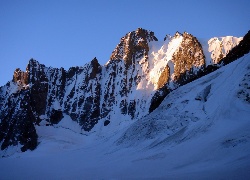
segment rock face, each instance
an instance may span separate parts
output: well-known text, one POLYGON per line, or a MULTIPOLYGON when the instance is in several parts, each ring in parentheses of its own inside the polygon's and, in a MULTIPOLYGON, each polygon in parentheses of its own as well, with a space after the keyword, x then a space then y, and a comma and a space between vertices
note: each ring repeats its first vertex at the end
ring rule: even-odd
POLYGON ((32 111, 32 107, 30 103, 30 94, 29 90, 24 90, 17 93, 15 93, 8 96, 6 104, 2 108, 1 114, 0 135, 0 141, 2 142, 1 146, 1 150, 3 150, 10 146, 15 146, 19 144, 22 145, 21 150, 26 151, 27 149, 34 150, 38 143, 37 139, 38 137, 33 123, 37 121, 32 111))
POLYGON ((101 92, 100 85, 101 72, 102 68, 95 57, 91 62, 82 67, 70 68, 66 75, 66 80, 65 91, 64 96, 62 100, 61 107, 66 114, 70 115, 71 118, 79 123, 85 131, 90 131, 97 122, 100 115, 100 96, 101 92))
POLYGON ((128 68, 131 64, 135 65, 137 63, 136 60, 141 58, 143 57, 147 58, 148 56, 149 48, 148 43, 152 41, 158 41, 158 39, 154 36, 154 32, 145 30, 141 28, 136 29, 138 30, 129 33, 125 35, 112 53, 110 60, 124 60, 128 68))
POLYGON ((190 82, 191 77, 196 77, 199 73, 199 72, 203 71, 204 67, 206 66, 205 61, 205 56, 203 52, 202 47, 198 40, 192 35, 185 32, 184 31, 183 38, 183 39, 178 50, 174 53, 173 58, 174 67, 173 80, 179 84, 177 85, 182 85, 188 82, 190 82))
POLYGON ((129 115, 131 119, 142 116, 141 112, 146 110, 145 108, 146 98, 139 98, 140 96, 144 96, 148 94, 148 92, 140 92, 140 89, 144 89, 145 84, 139 88, 140 84, 149 72, 150 66, 148 57, 149 47, 149 43, 157 40, 153 32, 138 28, 136 31, 128 33, 125 37, 121 38, 121 42, 117 46, 113 52, 108 63, 107 63, 103 69, 102 86, 103 91, 101 100, 101 109, 102 117, 107 117, 109 120, 118 115, 129 115), (117 108, 121 110, 119 112, 115 112, 112 110, 117 108), (135 97, 139 94, 137 93, 141 93, 139 97, 135 97))
POLYGON ((173 65, 167 65, 161 75, 158 81, 159 84, 157 92, 154 95, 151 101, 151 106, 150 104, 149 112, 151 112, 158 107, 163 100, 170 91, 193 80, 198 78, 203 71, 206 65, 205 61, 205 57, 202 46, 196 37, 186 32, 182 34, 177 31, 173 38, 169 38, 169 36, 166 36, 165 40, 169 39, 170 42, 178 39, 180 40, 178 46, 172 55, 170 62, 173 65), (172 86, 169 85, 172 83, 172 86))
POLYGON ((46 117, 49 122, 53 122, 54 121, 58 122, 63 116, 61 114, 59 119, 55 120, 55 113, 59 115, 61 111, 69 115, 73 120, 78 122, 82 127, 86 131, 90 130, 97 122, 97 118, 100 114, 100 83, 101 67, 98 62, 97 59, 93 59, 91 62, 82 67, 73 67, 66 71, 62 68, 61 69, 53 68, 48 68, 43 65, 39 64, 37 61, 31 60, 28 66, 30 77, 30 87, 31 99, 32 107, 34 107, 34 113, 38 119, 42 115, 46 117))
MULTIPOLYGON (((246 53, 249 52, 249 33, 243 39, 238 47, 235 43, 232 51, 224 52, 222 59, 214 61, 208 64, 206 60, 205 54, 209 54, 213 59, 214 55, 209 53, 212 46, 204 53, 204 45, 199 42, 196 37, 186 32, 182 34, 178 32, 172 37, 167 35, 164 41, 158 41, 153 32, 139 28, 138 29, 125 35, 112 53, 109 61, 102 67, 96 58, 82 67, 72 67, 68 70, 48 67, 31 58, 25 72, 17 68, 14 72, 13 80, 9 82, 4 86, 0 87, 0 135, 1 149, 5 149, 12 145, 22 145, 21 150, 35 149, 38 143, 35 126, 37 126, 43 121, 51 125, 59 123, 65 115, 69 116, 81 126, 84 131, 91 131, 94 126, 101 120, 103 126, 112 126, 112 124, 118 124, 125 120, 137 119, 142 117, 156 109, 167 95, 173 90, 218 68, 217 62, 224 63, 235 60, 238 56, 238 52, 246 53), (244 52, 237 50, 243 48, 244 52)), ((214 48, 212 52, 217 54, 222 50, 214 48)), ((215 39, 208 41, 208 45, 214 43, 215 39)))
POLYGON ((0 103, 1 107, 0 120, 1 118, 0 128, 1 132, 0 137, 0 141, 2 142, 1 149, 6 149, 8 146, 22 144, 22 151, 29 149, 33 150, 37 145, 37 136, 35 126, 39 124, 43 118, 50 124, 57 124, 63 117, 63 113, 67 114, 81 125, 84 130, 88 131, 96 124, 100 114, 100 85, 99 81, 101 72, 101 67, 96 59, 93 60, 88 64, 83 67, 78 67, 70 68, 68 72, 63 69, 51 68, 46 67, 35 60, 31 59, 28 64, 26 72, 22 72, 19 68, 15 70, 13 80, 0 88, 0 103))

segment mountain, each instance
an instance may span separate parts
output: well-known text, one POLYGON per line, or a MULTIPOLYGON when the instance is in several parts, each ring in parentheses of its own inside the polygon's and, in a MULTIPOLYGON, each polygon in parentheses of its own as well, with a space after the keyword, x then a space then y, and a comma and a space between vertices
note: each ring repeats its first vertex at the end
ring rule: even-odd
MULTIPOLYGON (((72 121, 70 116, 64 113, 61 121, 50 126, 46 126, 47 121, 43 120, 35 127, 39 142, 38 146, 34 151, 17 152, 18 148, 11 146, 5 150, 1 151, 2 155, 10 157, 0 158, 1 179, 188 179, 234 179, 249 179, 250 159, 250 99, 250 56, 249 52, 236 60, 216 70, 209 68, 212 72, 191 82, 181 86, 172 91, 163 99, 161 104, 155 110, 139 119, 120 121, 120 115, 104 127, 105 120, 100 119, 90 132, 82 130, 77 121, 72 121)), ((245 48, 229 51, 231 52, 237 51, 243 53, 245 48)), ((246 35, 240 45, 245 42, 246 35)), ((228 62, 226 57, 223 63, 228 62)))
MULTIPOLYGON (((168 36, 162 41, 158 41, 153 32, 139 28, 136 31, 130 32, 123 37, 112 53, 109 61, 102 67, 96 58, 82 67, 73 67, 68 70, 48 67, 33 59, 29 61, 25 72, 20 70, 19 68, 14 71, 13 79, 0 88, 0 117, 1 121, 0 126, 0 134, 1 150, 7 152, 9 147, 19 147, 21 151, 34 150, 40 142, 37 127, 44 125, 49 126, 56 126, 64 117, 68 117, 69 121, 76 122, 82 130, 82 133, 88 135, 99 130, 94 130, 101 125, 110 128, 115 127, 127 122, 131 123, 146 116, 158 108, 161 103, 168 94, 174 90, 203 76, 237 59, 245 54, 249 53, 249 32, 242 38, 238 38, 230 36, 219 38, 213 38, 209 40, 200 40, 186 32, 182 34, 177 31, 173 37, 168 36)), ((209 86, 204 93, 210 90, 209 86)), ((204 100, 203 96, 200 100, 204 100)))

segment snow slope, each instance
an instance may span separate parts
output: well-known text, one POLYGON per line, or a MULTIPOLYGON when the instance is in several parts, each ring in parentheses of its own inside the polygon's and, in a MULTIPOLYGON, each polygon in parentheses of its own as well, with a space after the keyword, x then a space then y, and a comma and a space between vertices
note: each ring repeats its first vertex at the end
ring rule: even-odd
POLYGON ((131 178, 136 179, 152 178, 169 179, 250 179, 250 104, 248 99, 250 92, 250 53, 238 60, 210 74, 184 86, 180 87, 169 94, 158 108, 150 114, 136 121, 122 124, 117 128, 110 128, 99 122, 89 134, 84 134, 76 123, 70 120, 70 116, 66 116, 58 125, 49 127, 41 125, 36 127, 41 142, 36 150, 23 153, 16 153, 0 159, 1 179, 127 179, 131 178))

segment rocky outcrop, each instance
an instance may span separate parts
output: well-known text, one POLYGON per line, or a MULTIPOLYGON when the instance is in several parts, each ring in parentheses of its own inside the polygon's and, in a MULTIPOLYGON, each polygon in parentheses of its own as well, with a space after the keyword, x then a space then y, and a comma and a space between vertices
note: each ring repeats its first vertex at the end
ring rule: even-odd
POLYGON ((18 68, 14 71, 13 80, 14 82, 18 82, 18 81, 23 85, 27 85, 29 80, 29 75, 27 71, 25 72, 24 72, 20 70, 22 69, 18 68))
POLYGON ((197 39, 197 38, 190 34, 186 32, 184 32, 182 41, 177 51, 174 53, 173 58, 174 67, 173 80, 179 84, 177 85, 182 85, 187 83, 190 82, 190 79, 194 79, 199 73, 203 71, 204 67, 206 66, 205 62, 205 58, 202 47, 200 43, 197 39))
POLYGON ((58 124, 62 119, 64 117, 62 112, 59 108, 59 110, 52 109, 51 113, 50 114, 50 123, 53 124, 58 124))

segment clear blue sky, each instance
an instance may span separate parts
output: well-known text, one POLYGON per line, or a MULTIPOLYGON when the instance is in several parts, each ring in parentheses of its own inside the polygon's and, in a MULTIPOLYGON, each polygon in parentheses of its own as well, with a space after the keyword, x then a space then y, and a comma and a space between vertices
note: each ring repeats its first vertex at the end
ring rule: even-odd
POLYGON ((108 60, 113 50, 119 42, 121 37, 127 33, 140 27, 154 31, 157 38, 161 41, 167 33, 172 35, 177 31, 181 32, 186 31, 200 38, 210 38, 216 36, 222 36, 231 35, 239 37, 244 35, 250 28, 250 0, 244 0, 172 0, 87 0, 4 0, 0 0, 0 87, 8 81, 12 79, 13 71, 18 67, 24 70, 30 58, 34 58, 47 66, 68 68, 72 66, 82 66, 91 60, 96 56, 100 64, 104 65, 108 60))

